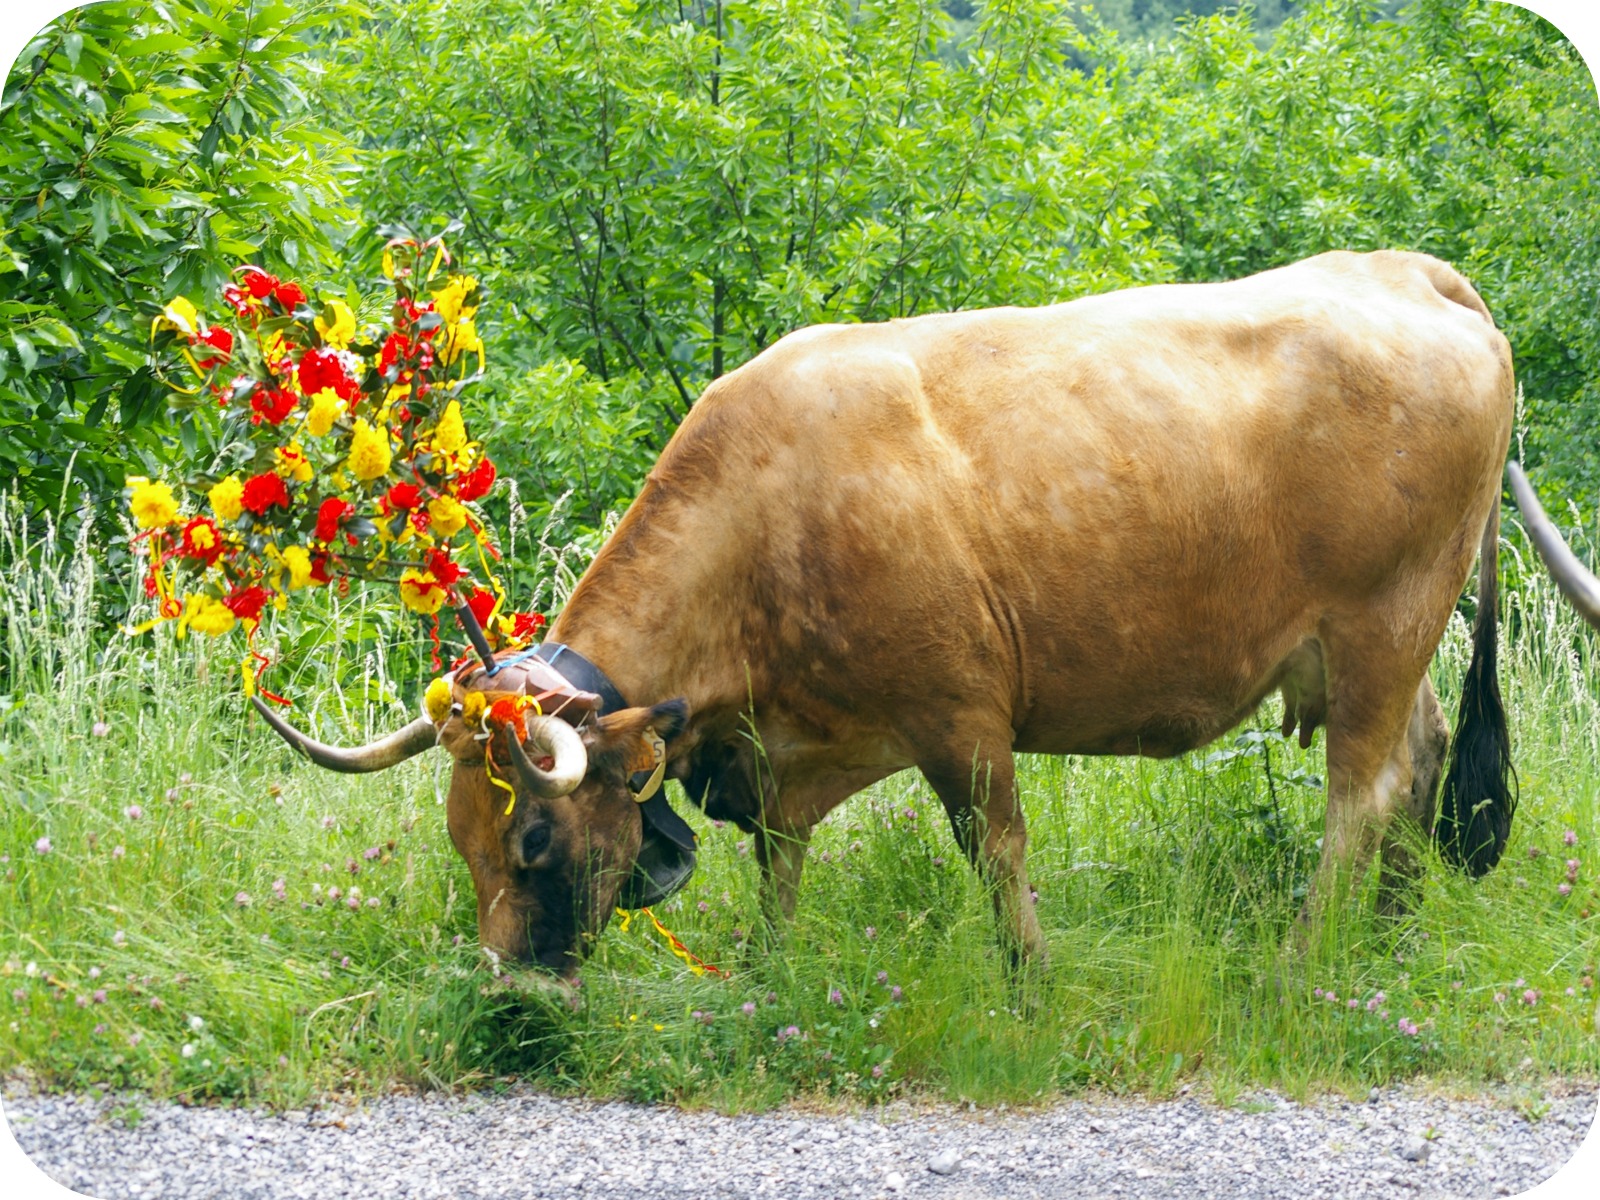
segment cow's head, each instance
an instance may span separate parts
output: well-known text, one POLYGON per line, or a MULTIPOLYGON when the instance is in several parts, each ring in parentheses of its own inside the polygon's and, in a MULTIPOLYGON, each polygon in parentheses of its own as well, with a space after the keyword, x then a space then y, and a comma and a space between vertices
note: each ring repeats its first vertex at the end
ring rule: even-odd
POLYGON ((256 707, 283 738, 324 768, 350 773, 383 770, 436 745, 455 759, 447 803, 448 830, 454 846, 468 864, 477 894, 480 944, 503 959, 535 962, 570 978, 617 907, 639 907, 657 902, 685 883, 694 866, 694 852, 653 828, 630 785, 630 778, 664 760, 667 747, 685 726, 688 705, 680 700, 597 715, 599 697, 570 688, 551 697, 547 668, 545 676, 531 680, 513 667, 492 679, 478 666, 433 685, 422 717, 388 737, 355 750, 330 747, 300 734, 257 699, 256 707), (545 694, 539 706, 527 698, 545 694))

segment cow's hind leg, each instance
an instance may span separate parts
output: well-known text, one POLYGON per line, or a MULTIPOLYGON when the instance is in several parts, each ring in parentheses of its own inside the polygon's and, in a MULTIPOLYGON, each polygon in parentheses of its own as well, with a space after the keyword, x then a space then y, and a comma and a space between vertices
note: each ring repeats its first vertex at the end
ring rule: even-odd
POLYGON ((1322 852, 1302 916, 1314 921, 1325 907, 1344 896, 1365 875, 1395 813, 1411 806, 1414 768, 1407 734, 1428 660, 1421 647, 1408 654, 1395 644, 1392 624, 1379 618, 1362 628, 1342 630, 1322 639, 1328 665, 1327 804, 1322 852))
POLYGON ((1448 725, 1429 678, 1424 677, 1418 687, 1407 730, 1406 745, 1411 764, 1411 783, 1395 814, 1400 819, 1391 825, 1381 847, 1382 865, 1379 887, 1379 913, 1398 918, 1410 912, 1417 902, 1422 868, 1416 849, 1430 833, 1435 817, 1439 783, 1443 773, 1448 741, 1448 725))
POLYGON ((1008 731, 1005 737, 953 739, 939 752, 920 757, 918 765, 948 813, 957 842, 991 890, 1002 948, 1014 969, 1026 961, 1042 965, 1048 954, 1036 917, 1025 861, 1026 829, 1016 790, 1014 765, 1008 731))

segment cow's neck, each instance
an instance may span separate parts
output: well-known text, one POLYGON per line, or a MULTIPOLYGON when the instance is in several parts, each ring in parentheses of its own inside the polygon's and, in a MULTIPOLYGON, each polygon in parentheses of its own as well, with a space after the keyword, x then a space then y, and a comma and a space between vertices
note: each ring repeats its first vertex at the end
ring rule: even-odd
POLYGON ((546 639, 571 646, 606 674, 630 705, 645 706, 682 696, 690 703, 691 720, 743 704, 746 690, 741 667, 731 670, 743 658, 727 644, 730 631, 718 615, 729 611, 728 598, 701 584, 672 541, 642 530, 637 503, 580 580, 565 608, 549 629, 546 639))

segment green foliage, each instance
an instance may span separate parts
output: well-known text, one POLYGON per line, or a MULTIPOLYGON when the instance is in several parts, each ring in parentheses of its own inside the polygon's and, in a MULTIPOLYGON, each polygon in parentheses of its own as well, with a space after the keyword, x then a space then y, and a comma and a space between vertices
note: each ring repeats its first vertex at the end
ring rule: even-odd
MULTIPOLYGON (((1037 303, 1166 276, 1160 248, 1140 235, 1148 193, 1133 176, 1147 140, 1118 127, 1102 81, 1062 69, 1061 48, 1081 42, 1064 2, 1017 0, 988 7, 959 64, 932 56, 946 19, 934 0, 698 2, 644 0, 640 3, 456 0, 431 7, 385 2, 345 41, 348 56, 329 93, 342 96, 342 125, 369 131, 361 158, 364 203, 422 228, 450 216, 464 219, 474 263, 485 263, 501 352, 522 360, 542 386, 557 382, 549 413, 558 421, 573 395, 558 382, 580 362, 592 424, 581 442, 561 437, 529 459, 523 487, 550 495, 578 485, 591 512, 623 505, 640 483, 636 467, 654 456, 704 385, 793 329, 816 322, 869 320, 996 303, 1037 303)), ((507 430, 511 437, 544 438, 555 432, 536 422, 507 430)))
POLYGON ((1430 252, 1454 263, 1475 282, 1510 340, 1526 398, 1527 458, 1588 500, 1600 490, 1600 464, 1592 433, 1600 412, 1600 313, 1595 262, 1600 261, 1600 116, 1589 72, 1571 46, 1547 23, 1516 6, 1479 0, 1420 0, 1397 21, 1382 20, 1372 0, 1319 0, 1282 27, 1269 49, 1258 48, 1247 16, 1225 13, 1189 24, 1169 47, 1120 56, 1109 66, 1125 83, 1122 113, 1130 125, 1164 129, 1146 176, 1158 199, 1150 210, 1155 233, 1166 236, 1182 279, 1228 279, 1331 249, 1405 248, 1430 252))
POLYGON ((212 294, 235 263, 263 257, 292 267, 326 263, 348 212, 339 177, 345 154, 343 141, 311 118, 292 70, 310 47, 309 32, 339 6, 263 4, 250 0, 176 0, 167 4, 93 4, 74 10, 48 26, 23 50, 7 82, 0 110, 0 344, 0 469, 34 506, 74 505, 63 493, 69 459, 93 498, 104 500, 121 486, 125 470, 153 469, 183 453, 175 438, 186 421, 168 420, 166 389, 151 376, 147 352, 151 319, 173 294, 212 294))

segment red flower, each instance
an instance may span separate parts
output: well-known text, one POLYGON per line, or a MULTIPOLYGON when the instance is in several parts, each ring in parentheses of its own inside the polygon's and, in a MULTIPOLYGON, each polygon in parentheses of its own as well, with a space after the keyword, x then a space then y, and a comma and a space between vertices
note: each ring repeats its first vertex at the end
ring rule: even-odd
POLYGON ((241 620, 252 622, 259 622, 261 610, 271 598, 272 592, 258 585, 233 589, 223 599, 222 603, 241 620))
POLYGON ((419 486, 411 483, 400 483, 392 486, 386 494, 386 499, 391 508, 395 510, 408 510, 416 509, 422 502, 422 494, 419 486))
POLYGON ((263 418, 272 425, 279 425, 294 409, 297 399, 294 394, 286 390, 277 388, 259 388, 251 395, 250 404, 253 411, 252 423, 259 424, 263 418))
POLYGON ((536 637, 546 624, 546 619, 542 614, 535 612, 514 614, 513 636, 518 639, 522 639, 536 637))
POLYGON ((245 287, 255 299, 263 299, 277 289, 279 280, 254 265, 246 265, 239 270, 245 287))
POLYGON ((215 523, 209 518, 199 515, 183 527, 181 534, 181 542, 178 553, 183 557, 200 561, 208 567, 215 563, 225 549, 223 538, 215 523))
POLYGON ((310 574, 311 579, 320 584, 326 584, 332 581, 328 572, 329 560, 328 555, 317 555, 312 560, 310 574))
POLYGON ((246 315, 249 309, 251 301, 249 294, 235 284, 229 283, 223 287, 222 294, 224 301, 240 316, 246 315))
POLYGON ((483 588, 475 588, 472 594, 467 601, 468 606, 480 625, 486 627, 491 617, 496 601, 495 594, 483 588))
POLYGON ((230 331, 219 327, 211 326, 204 329, 195 339, 195 343, 207 345, 219 350, 220 354, 196 359, 196 365, 203 369, 209 369, 230 356, 233 346, 233 336, 230 331))
POLYGON ((458 479, 455 493, 458 500, 465 501, 474 501, 486 495, 492 487, 496 478, 496 468, 486 454, 475 467, 465 473, 458 479))
POLYGON ((431 522, 432 516, 426 509, 420 509, 413 513, 410 519, 413 527, 419 533, 426 533, 431 522))
POLYGON ((431 550, 426 558, 427 570, 439 583, 448 586, 453 584, 466 575, 466 571, 461 567, 450 560, 448 549, 442 547, 431 550))
POLYGON ((390 335, 386 340, 380 353, 379 368, 380 372, 386 373, 396 364, 397 360, 410 356, 413 351, 413 346, 409 338, 398 332, 390 335))
POLYGON ((330 388, 342 399, 349 403, 356 401, 360 398, 359 384, 348 375, 344 364, 336 353, 327 349, 311 348, 304 353, 298 364, 298 378, 304 395, 311 397, 326 388, 330 388))
POLYGON ((289 507, 290 499, 284 480, 274 471, 267 471, 251 477, 244 483, 240 500, 242 507, 256 516, 263 516, 271 506, 289 507))
POLYGON ((314 532, 316 539, 325 543, 333 541, 343 520, 355 511, 353 504, 336 497, 329 497, 323 501, 319 508, 314 532))
MULTIPOLYGON (((419 305, 409 298, 402 296, 397 300, 397 306, 408 322, 413 324, 417 322, 423 314, 435 311, 431 300, 419 305)), ((433 330, 422 331, 421 337, 425 339, 432 336, 433 330)))
POLYGON ((281 283, 273 289, 273 296, 284 309, 291 310, 306 301, 306 295, 297 283, 291 281, 281 283))

